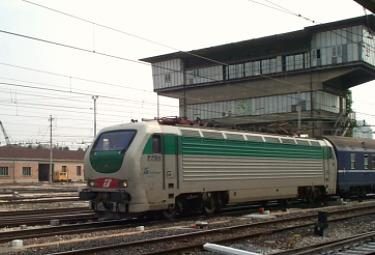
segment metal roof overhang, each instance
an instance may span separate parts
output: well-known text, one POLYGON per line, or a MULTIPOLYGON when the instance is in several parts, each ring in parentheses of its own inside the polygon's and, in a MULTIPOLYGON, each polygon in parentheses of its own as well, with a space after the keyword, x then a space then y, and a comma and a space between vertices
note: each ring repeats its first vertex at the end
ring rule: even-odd
POLYGON ((229 64, 240 61, 246 61, 252 59, 263 58, 268 56, 273 57, 280 54, 301 52, 309 48, 310 35, 303 30, 296 31, 259 38, 232 43, 217 46, 186 52, 177 52, 148 58, 140 59, 142 61, 153 63, 170 60, 171 59, 182 59, 184 63, 185 68, 218 64, 217 62, 224 64, 229 64))
POLYGON ((151 57, 140 59, 140 61, 155 63, 175 59, 183 59, 186 68, 208 65, 212 65, 214 61, 210 61, 204 58, 210 59, 228 64, 233 62, 244 61, 260 58, 264 58, 268 56, 274 56, 280 54, 297 53, 309 47, 311 36, 317 32, 357 25, 367 25, 371 30, 375 30, 375 15, 367 15, 323 24, 306 27, 302 30, 300 30, 284 33, 258 38, 200 49, 187 52, 177 52, 151 57))
POLYGON ((372 66, 366 63, 362 63, 355 68, 351 71, 342 75, 336 77, 327 81, 323 82, 323 85, 338 89, 348 89, 355 86, 374 80, 375 80, 375 68, 372 66))
POLYGON ((375 13, 375 0, 353 0, 364 7, 373 13, 375 13))

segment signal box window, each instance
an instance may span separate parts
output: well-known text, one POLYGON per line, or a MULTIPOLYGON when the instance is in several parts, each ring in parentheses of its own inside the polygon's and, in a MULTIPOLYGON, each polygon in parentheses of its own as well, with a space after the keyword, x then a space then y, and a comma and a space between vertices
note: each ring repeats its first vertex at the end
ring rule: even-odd
POLYGON ((62 172, 67 172, 67 166, 62 166, 62 172))
POLYGON ((152 152, 155 153, 161 153, 161 136, 159 135, 153 135, 152 138, 152 152))
POLYGON ((25 176, 31 176, 32 175, 31 172, 31 167, 23 167, 22 170, 22 175, 25 176))

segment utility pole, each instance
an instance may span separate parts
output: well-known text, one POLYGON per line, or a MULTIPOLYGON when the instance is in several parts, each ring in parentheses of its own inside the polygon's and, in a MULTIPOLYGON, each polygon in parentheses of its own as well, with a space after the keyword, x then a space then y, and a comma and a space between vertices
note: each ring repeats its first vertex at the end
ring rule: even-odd
POLYGON ((97 100, 99 96, 95 95, 93 95, 92 98, 94 102, 94 139, 96 135, 96 100, 97 100))
POLYGON ((49 118, 50 126, 50 154, 49 171, 49 183, 52 183, 53 181, 53 153, 52 136, 52 123, 53 119, 51 114, 49 118))

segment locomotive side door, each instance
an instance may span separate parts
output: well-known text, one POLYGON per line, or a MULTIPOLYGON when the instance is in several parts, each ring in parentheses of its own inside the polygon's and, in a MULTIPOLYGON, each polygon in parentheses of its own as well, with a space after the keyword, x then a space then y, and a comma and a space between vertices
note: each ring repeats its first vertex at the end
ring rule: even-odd
POLYGON ((165 188, 164 175, 164 160, 162 140, 162 134, 153 134, 148 141, 144 153, 144 158, 143 173, 145 185, 145 189, 149 204, 159 205, 165 203, 165 197, 164 192, 165 188))
POLYGON ((165 192, 167 196, 167 200, 169 204, 174 204, 175 198, 178 194, 179 184, 178 179, 179 181, 178 160, 178 136, 173 134, 164 134, 162 137, 162 143, 163 159, 164 165, 163 170, 164 168, 163 179, 163 185, 165 192))
POLYGON ((178 194, 177 190, 179 185, 178 180, 178 136, 170 134, 153 134, 147 145, 145 150, 146 152, 143 171, 147 196, 150 204, 166 204, 170 205, 175 203, 175 198, 178 194))

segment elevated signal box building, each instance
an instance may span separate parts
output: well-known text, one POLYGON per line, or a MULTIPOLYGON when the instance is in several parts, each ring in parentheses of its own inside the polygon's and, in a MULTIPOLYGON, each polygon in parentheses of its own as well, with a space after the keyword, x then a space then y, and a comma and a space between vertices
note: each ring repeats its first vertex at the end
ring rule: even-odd
POLYGON ((301 30, 254 39, 186 52, 178 52, 141 59, 152 64, 152 70, 154 90, 158 95, 179 98, 180 115, 193 120, 197 119, 206 120, 218 125, 261 131, 294 134, 300 132, 311 136, 330 135, 342 135, 347 132, 354 117, 351 113, 351 100, 349 88, 375 79, 375 15, 369 15, 335 22, 306 27, 301 30))

